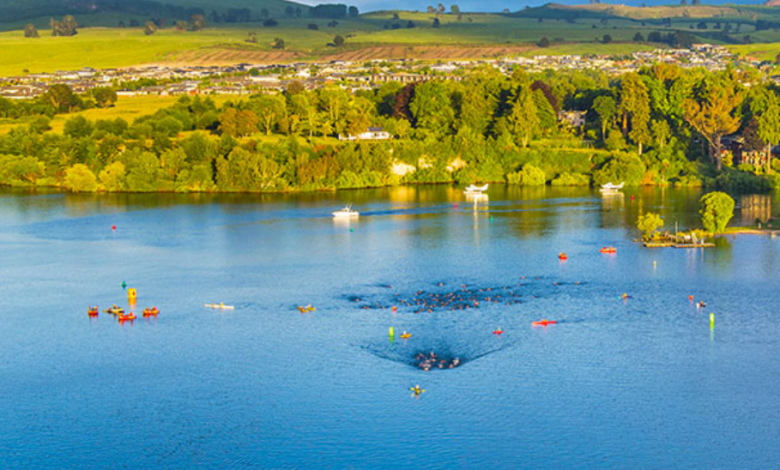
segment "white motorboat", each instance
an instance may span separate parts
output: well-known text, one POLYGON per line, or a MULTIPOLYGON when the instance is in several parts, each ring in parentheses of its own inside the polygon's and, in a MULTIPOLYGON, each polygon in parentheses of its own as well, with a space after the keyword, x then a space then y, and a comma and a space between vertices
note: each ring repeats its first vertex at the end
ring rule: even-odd
POLYGON ((623 188, 624 184, 624 182, 619 183, 621 184, 615 185, 610 182, 607 183, 601 186, 601 192, 617 191, 623 188))
POLYGON ((359 212, 354 210, 349 206, 347 206, 342 209, 338 211, 332 213, 334 218, 341 219, 350 219, 359 217, 359 212))
POLYGON ((487 183, 483 186, 476 186, 472 184, 472 185, 469 186, 465 188, 464 193, 466 195, 480 195, 485 191, 487 190, 489 185, 487 183))

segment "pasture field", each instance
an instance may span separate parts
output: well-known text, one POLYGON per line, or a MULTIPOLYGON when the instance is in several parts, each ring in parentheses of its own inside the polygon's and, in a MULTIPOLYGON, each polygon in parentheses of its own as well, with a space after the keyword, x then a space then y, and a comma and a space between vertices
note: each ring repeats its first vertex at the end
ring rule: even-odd
MULTIPOLYGON (((181 97, 177 96, 141 96, 137 97, 119 97, 115 106, 108 108, 95 108, 69 114, 56 115, 51 121, 51 130, 58 133, 62 133, 65 121, 75 116, 83 116, 92 121, 100 119, 109 120, 121 118, 132 124, 135 119, 142 116, 152 114, 158 110, 172 105, 181 97)), ((15 119, 0 119, 0 134, 5 134, 15 127, 27 124, 38 117, 34 116, 29 118, 15 119)), ((226 102, 241 100, 241 97, 229 95, 208 95, 219 107, 226 102)))
MULTIPOLYGON (((217 65, 243 62, 261 64, 338 60, 354 61, 409 58, 425 60, 469 59, 490 58, 518 54, 627 54, 634 51, 651 49, 658 46, 633 41, 637 32, 646 38, 651 31, 666 33, 682 30, 693 36, 695 41, 722 44, 737 43, 749 36, 751 41, 766 43, 780 42, 780 30, 756 31, 750 19, 762 17, 780 19, 780 8, 720 6, 683 7, 679 6, 638 8, 615 5, 596 4, 573 7, 543 7, 524 10, 512 16, 493 14, 465 13, 461 15, 444 14, 439 17, 440 27, 433 28, 434 15, 426 12, 392 11, 365 14, 356 19, 339 20, 337 26, 331 28, 327 19, 280 19, 278 27, 265 27, 260 23, 243 23, 232 26, 209 27, 201 32, 176 32, 169 27, 147 37, 140 28, 83 27, 75 37, 51 37, 47 29, 40 29, 41 38, 26 39, 20 30, 0 33, 0 76, 79 69, 86 66, 100 69, 147 64, 217 65), (731 38, 723 37, 715 24, 733 23, 731 38), (347 39, 344 47, 334 48, 331 43, 337 34, 347 39), (656 16, 673 17, 672 27, 663 26, 656 16), (275 38, 283 39, 286 47, 282 49, 271 48, 275 38), (553 44, 548 48, 538 48, 537 44, 544 36, 553 44), (245 42, 251 31, 257 35, 257 43, 245 42), (600 44, 605 35, 610 35, 612 43, 600 44), (708 29, 696 28, 703 21, 708 29), (681 17, 681 12, 689 11, 689 17, 681 17), (407 28, 410 21, 415 27, 407 28)), ((752 51, 774 59, 774 45, 732 46, 735 52, 752 51)), ((118 17, 104 14, 104 21, 116 21, 118 17)))

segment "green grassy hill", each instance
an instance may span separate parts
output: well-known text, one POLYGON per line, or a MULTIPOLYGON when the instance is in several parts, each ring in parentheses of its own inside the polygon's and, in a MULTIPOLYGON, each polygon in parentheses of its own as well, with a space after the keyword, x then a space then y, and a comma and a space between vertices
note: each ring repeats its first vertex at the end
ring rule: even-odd
POLYGON ((170 22, 177 20, 186 20, 194 13, 202 12, 209 18, 212 11, 221 15, 227 14, 232 10, 247 9, 253 20, 258 20, 266 10, 270 17, 278 18, 285 17, 289 8, 300 10, 302 16, 307 16, 311 7, 286 0, 223 0, 219 1, 209 0, 0 0, 0 28, 6 30, 13 29, 27 22, 32 22, 38 25, 45 25, 51 17, 58 18, 68 14, 76 16, 80 23, 87 26, 116 26, 121 19, 128 23, 131 19, 144 20, 151 18, 165 18, 170 22))

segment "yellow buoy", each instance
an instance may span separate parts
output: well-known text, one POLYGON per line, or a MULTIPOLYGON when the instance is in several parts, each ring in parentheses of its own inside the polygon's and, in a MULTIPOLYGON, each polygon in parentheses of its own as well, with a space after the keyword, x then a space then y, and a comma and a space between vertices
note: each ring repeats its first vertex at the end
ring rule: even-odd
POLYGON ((128 302, 131 304, 135 304, 137 301, 137 293, 136 289, 132 288, 131 288, 127 290, 128 294, 128 302))
POLYGON ((710 327, 713 328, 714 328, 715 319, 714 314, 715 313, 710 313, 710 327))

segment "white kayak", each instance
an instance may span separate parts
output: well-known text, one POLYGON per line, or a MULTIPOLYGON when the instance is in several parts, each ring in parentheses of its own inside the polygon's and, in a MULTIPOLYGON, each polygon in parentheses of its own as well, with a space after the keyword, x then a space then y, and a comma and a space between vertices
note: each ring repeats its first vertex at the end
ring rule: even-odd
POLYGON ((217 309, 226 309, 231 310, 236 308, 233 306, 229 306, 229 305, 210 303, 212 304, 204 304, 204 307, 208 308, 217 309))

